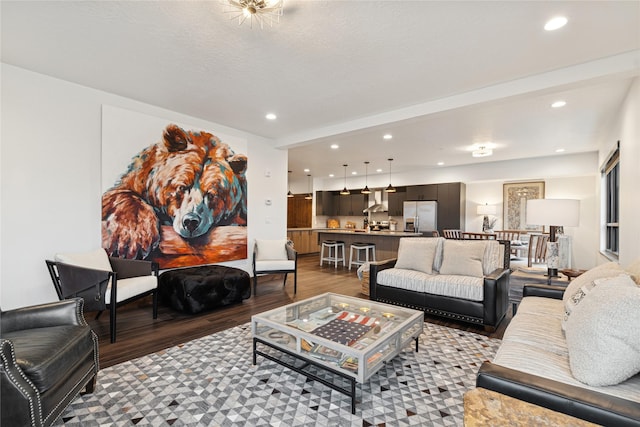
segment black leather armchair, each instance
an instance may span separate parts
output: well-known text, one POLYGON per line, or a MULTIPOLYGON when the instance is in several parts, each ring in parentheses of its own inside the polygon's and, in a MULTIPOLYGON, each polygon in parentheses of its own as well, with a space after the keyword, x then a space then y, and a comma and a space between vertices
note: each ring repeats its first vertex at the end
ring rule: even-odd
POLYGON ((4 312, 0 311, 1 345, 2 350, 0 363, 1 426, 50 426, 84 387, 88 393, 93 392, 99 367, 98 354, 98 339, 86 322, 83 315, 83 299, 78 298, 51 303, 21 308, 4 312))

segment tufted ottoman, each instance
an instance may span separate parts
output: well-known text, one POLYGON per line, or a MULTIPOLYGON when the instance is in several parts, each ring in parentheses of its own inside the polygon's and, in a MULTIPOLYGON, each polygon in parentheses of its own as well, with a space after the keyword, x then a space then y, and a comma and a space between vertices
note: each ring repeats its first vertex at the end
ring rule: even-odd
POLYGON ((165 271, 159 276, 158 283, 159 295, 162 301, 177 310, 193 314, 209 309, 241 302, 251 296, 250 277, 248 273, 240 269, 216 265, 208 265, 165 271))

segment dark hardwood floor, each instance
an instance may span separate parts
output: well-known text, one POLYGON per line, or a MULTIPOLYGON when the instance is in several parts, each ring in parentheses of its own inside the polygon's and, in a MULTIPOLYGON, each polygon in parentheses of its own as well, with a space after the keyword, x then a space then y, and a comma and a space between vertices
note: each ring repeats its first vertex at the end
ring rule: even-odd
MULTIPOLYGON (((282 287, 282 276, 264 276, 259 278, 257 296, 253 295, 242 303, 194 315, 184 314, 160 303, 157 320, 152 318, 151 298, 120 307, 117 314, 117 342, 112 344, 109 340, 109 317, 106 311, 97 321, 94 313, 85 313, 87 320, 99 338, 100 354, 100 364, 102 368, 148 354, 235 326, 249 322, 252 315, 261 312, 326 292, 333 292, 356 297, 369 298, 360 293, 361 285, 357 277, 355 267, 351 272, 346 268, 335 269, 327 265, 320 267, 318 254, 299 256, 298 267, 298 295, 293 295, 293 276, 289 275, 286 287, 282 287)), ((482 327, 425 316, 426 321, 474 332, 492 337, 501 338, 512 314, 508 313, 507 317, 494 332, 487 332, 482 327)))

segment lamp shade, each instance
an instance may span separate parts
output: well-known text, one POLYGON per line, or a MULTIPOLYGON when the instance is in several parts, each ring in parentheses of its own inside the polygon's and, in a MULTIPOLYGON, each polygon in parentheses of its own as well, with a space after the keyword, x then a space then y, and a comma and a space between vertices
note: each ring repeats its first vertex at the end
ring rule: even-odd
POLYGON ((526 222, 528 225, 551 226, 565 226, 574 227, 579 225, 580 207, 580 201, 572 199, 527 199, 526 216, 526 222))
POLYGON ((494 205, 490 205, 484 204, 486 205, 478 205, 477 208, 477 214, 480 215, 495 215, 496 213, 496 206, 494 205))

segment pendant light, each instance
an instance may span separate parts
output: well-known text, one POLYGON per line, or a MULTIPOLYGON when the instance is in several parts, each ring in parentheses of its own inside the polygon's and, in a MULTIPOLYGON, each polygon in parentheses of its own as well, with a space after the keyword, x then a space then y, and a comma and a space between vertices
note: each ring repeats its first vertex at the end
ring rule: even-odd
POLYGON ((307 174, 308 180, 308 193, 305 197, 305 200, 312 200, 313 196, 312 197, 311 186, 311 175, 309 174, 307 174))
POLYGON ((288 199, 289 198, 293 198, 294 196, 294 195, 291 190, 291 184, 290 179, 291 181, 290 174, 293 172, 289 170, 288 172, 289 176, 288 185, 289 183, 289 190, 287 194, 288 199))
POLYGON ((350 195, 350 191, 347 189, 346 184, 346 169, 348 165, 347 164, 343 164, 344 170, 344 185, 345 185, 342 191, 340 191, 340 195, 350 195))
POLYGON ((385 192, 389 193, 393 193, 397 191, 396 190, 391 184, 391 162, 393 161, 393 157, 388 159, 389 163, 389 185, 385 190, 385 192))
POLYGON ((361 190, 361 193, 364 194, 370 194, 371 192, 371 191, 368 187, 367 183, 368 179, 368 167, 369 161, 366 161, 364 162, 366 170, 365 175, 365 188, 361 190))

